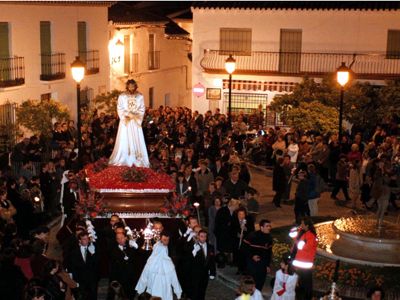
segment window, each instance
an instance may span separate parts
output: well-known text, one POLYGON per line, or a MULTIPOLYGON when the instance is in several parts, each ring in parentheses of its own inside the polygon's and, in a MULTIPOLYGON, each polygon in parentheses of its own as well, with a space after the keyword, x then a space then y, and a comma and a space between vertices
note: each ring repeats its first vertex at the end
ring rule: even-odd
POLYGON ((8 22, 0 22, 0 58, 8 58, 10 54, 9 51, 9 26, 8 22))
POLYGON ((86 63, 87 57, 87 37, 86 22, 78 22, 78 50, 79 56, 81 60, 82 61, 86 63))
POLYGON ((148 69, 151 70, 159 69, 160 67, 160 52, 155 50, 156 49, 155 40, 155 34, 149 34, 149 41, 148 64, 148 69))
POLYGON ((41 101, 43 102, 47 102, 51 100, 51 93, 44 93, 46 94, 41 94, 41 101))
POLYGON ((388 30, 387 47, 387 53, 386 58, 391 59, 400 59, 400 30, 388 30))
POLYGON ((235 55, 250 55, 251 53, 252 33, 252 29, 242 28, 220 28, 220 50, 224 54, 228 55, 235 52, 235 55))
POLYGON ((129 74, 131 70, 130 65, 130 54, 131 50, 130 40, 130 35, 124 35, 124 72, 125 74, 129 74))
POLYGON ((164 96, 164 106, 170 106, 171 104, 170 102, 171 98, 170 100, 171 96, 170 93, 166 93, 164 96))
POLYGON ((153 108, 154 104, 154 87, 150 87, 149 90, 149 107, 152 108, 153 108))
POLYGON ((10 58, 9 47, 9 26, 8 22, 0 22, 0 81, 6 81, 11 79, 10 65, 10 61, 9 56, 10 58))
POLYGON ((44 74, 51 74, 51 23, 48 21, 41 21, 40 24, 40 35, 41 67, 41 73, 44 74))
POLYGON ((280 48, 279 67, 279 71, 285 73, 298 73, 300 70, 301 62, 302 40, 302 29, 281 29, 280 34, 280 48))

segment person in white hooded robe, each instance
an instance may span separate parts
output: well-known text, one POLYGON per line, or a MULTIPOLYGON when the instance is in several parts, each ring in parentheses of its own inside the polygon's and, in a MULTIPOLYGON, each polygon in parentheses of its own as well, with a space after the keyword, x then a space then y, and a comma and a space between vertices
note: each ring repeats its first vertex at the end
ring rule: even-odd
POLYGON ((142 126, 143 117, 145 112, 144 98, 142 94, 137 91, 137 82, 131 79, 127 81, 126 86, 127 91, 118 97, 117 111, 120 119, 117 135, 113 151, 109 159, 109 164, 117 166, 129 166, 144 167, 148 168, 150 166, 142 126))
POLYGON ((139 295, 145 291, 153 296, 161 297, 164 300, 173 300, 173 291, 179 300, 181 298, 182 290, 177 277, 175 267, 171 259, 168 255, 168 249, 169 237, 166 233, 161 233, 160 241, 154 245, 152 253, 148 259, 143 271, 135 288, 139 295))

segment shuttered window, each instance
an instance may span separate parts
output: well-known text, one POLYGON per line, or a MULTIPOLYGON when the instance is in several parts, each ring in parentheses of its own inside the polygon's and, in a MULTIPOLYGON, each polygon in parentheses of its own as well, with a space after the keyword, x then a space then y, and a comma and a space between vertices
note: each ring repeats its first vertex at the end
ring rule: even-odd
POLYGON ((40 21, 40 33, 41 65, 41 70, 42 74, 51 74, 51 23, 48 21, 40 21))
POLYGON ((10 71, 10 63, 9 56, 10 58, 9 47, 9 26, 8 22, 0 22, 0 81, 6 81, 10 79, 11 72, 10 71))
POLYGON ((390 59, 400 59, 400 30, 388 30, 387 45, 387 58, 390 59))
POLYGON ((302 29, 281 29, 280 34, 280 47, 279 68, 280 72, 287 73, 296 73, 300 71, 301 62, 302 40, 302 29))
POLYGON ((251 55, 252 41, 252 30, 247 28, 220 28, 220 51, 224 54, 228 55, 232 53, 236 55, 251 55))
POLYGON ((78 37, 78 52, 81 60, 86 63, 87 55, 87 35, 86 37, 87 31, 86 26, 86 22, 81 21, 77 23, 78 37))
POLYGON ((129 74, 130 72, 130 51, 131 53, 130 46, 130 35, 124 35, 124 72, 125 74, 129 74))
POLYGON ((9 49, 9 26, 8 22, 0 22, 0 57, 3 58, 7 58, 10 56, 9 49))

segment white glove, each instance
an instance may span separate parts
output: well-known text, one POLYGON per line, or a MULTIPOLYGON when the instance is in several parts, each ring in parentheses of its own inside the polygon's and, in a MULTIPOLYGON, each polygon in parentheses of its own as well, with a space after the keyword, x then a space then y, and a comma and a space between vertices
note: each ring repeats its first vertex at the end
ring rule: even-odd
POLYGON ((211 275, 208 277, 212 280, 216 279, 214 278, 216 277, 211 275))
POLYGON ((196 233, 192 231, 191 231, 187 239, 187 242, 189 242, 192 238, 196 236, 196 233))
POLYGON ((94 244, 91 243, 88 247, 88 250, 92 255, 95 254, 95 248, 94 244))
POLYGON ((195 244, 192 252, 193 256, 195 257, 198 251, 201 249, 199 245, 197 244, 195 244))
POLYGON ((194 231, 190 228, 189 227, 183 236, 185 237, 187 236, 192 232, 194 231))
POLYGON ((129 246, 132 248, 138 249, 138 246, 135 240, 129 240, 129 246))
POLYGON ((302 240, 298 242, 297 247, 300 251, 301 250, 304 248, 305 243, 306 242, 302 240))

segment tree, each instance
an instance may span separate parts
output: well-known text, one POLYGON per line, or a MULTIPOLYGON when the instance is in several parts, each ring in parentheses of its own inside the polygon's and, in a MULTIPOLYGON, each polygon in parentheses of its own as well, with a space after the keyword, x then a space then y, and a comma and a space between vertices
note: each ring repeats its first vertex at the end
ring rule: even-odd
POLYGON ((299 106, 293 108, 287 111, 286 114, 285 119, 288 125, 305 130, 313 130, 321 132, 337 132, 338 128, 338 113, 336 109, 323 104, 317 101, 310 102, 304 102, 299 104, 299 106))
POLYGON ((118 90, 114 90, 104 95, 98 95, 93 99, 94 109, 97 110, 103 111, 107 114, 115 114, 117 110, 117 104, 118 96, 123 92, 118 90))
POLYGON ((33 100, 27 100, 20 105, 16 110, 18 122, 18 124, 28 129, 37 135, 41 137, 46 139, 50 138, 53 128, 53 121, 55 120, 60 122, 69 120, 70 116, 69 112, 67 107, 59 102, 54 100, 45 101, 33 100))
MULTIPOLYGON (((323 79, 321 83, 317 83, 312 79, 304 77, 302 82, 296 85, 292 94, 278 95, 275 97, 271 107, 274 111, 288 116, 287 119, 292 120, 290 125, 303 128, 298 124, 323 124, 329 118, 328 122, 330 125, 332 117, 321 114, 313 114, 313 112, 323 108, 331 110, 332 108, 336 110, 336 116, 339 108, 340 94, 340 87, 332 74, 323 79), (309 114, 304 114, 301 119, 294 116, 294 112, 301 113, 306 109, 311 109, 309 114), (311 103, 324 105, 314 109, 311 105, 302 105, 311 103), (292 121, 296 119, 298 123, 292 121)), ((344 94, 344 107, 343 111, 344 119, 347 120, 358 128, 372 129, 386 119, 391 118, 393 114, 400 115, 400 81, 388 82, 386 86, 374 86, 369 83, 349 82, 344 94)))

